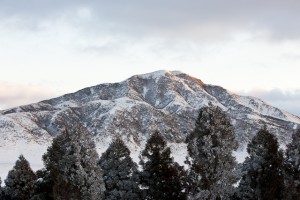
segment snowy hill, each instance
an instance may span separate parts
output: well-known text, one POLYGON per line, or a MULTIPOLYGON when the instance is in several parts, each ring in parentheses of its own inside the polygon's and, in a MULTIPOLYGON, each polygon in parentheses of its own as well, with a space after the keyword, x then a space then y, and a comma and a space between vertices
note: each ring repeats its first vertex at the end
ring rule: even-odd
POLYGON ((243 146, 251 139, 258 129, 266 125, 269 130, 277 136, 281 143, 285 144, 289 141, 294 130, 300 126, 300 118, 291 114, 269 105, 257 98, 241 96, 232 93, 221 87, 205 84, 200 80, 178 71, 158 71, 152 73, 134 76, 120 83, 103 84, 83 89, 77 92, 37 103, 0 111, 0 165, 6 166, 10 163, 14 163, 20 153, 23 153, 36 168, 41 167, 41 156, 51 142, 52 137, 64 129, 64 123, 71 124, 75 121, 82 121, 93 134, 99 151, 104 151, 114 136, 121 136, 127 143, 133 151, 133 157, 137 159, 139 149, 150 134, 157 130, 172 144, 172 148, 179 161, 184 154, 183 149, 184 145, 176 143, 182 143, 187 135, 194 127, 198 109, 211 103, 220 107, 228 113, 235 128, 238 141, 243 146), (175 152, 178 148, 182 152, 175 152))

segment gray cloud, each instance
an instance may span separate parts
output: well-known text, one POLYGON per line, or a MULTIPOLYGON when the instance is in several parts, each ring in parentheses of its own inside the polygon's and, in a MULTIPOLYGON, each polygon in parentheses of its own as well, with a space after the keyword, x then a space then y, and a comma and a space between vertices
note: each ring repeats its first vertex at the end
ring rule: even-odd
POLYGON ((134 0, 129 2, 117 1, 76 1, 61 0, 43 1, 33 0, 21 1, 23 0, 9 1, 0 1, 0 15, 2 19, 15 18, 20 19, 18 27, 23 23, 27 23, 25 27, 35 29, 39 27, 39 23, 44 20, 65 20, 76 25, 76 29, 82 27, 86 34, 96 34, 100 32, 106 32, 110 34, 115 34, 126 35, 137 37, 145 36, 170 37, 170 36, 188 38, 221 39, 229 36, 236 31, 265 32, 268 37, 275 39, 299 39, 300 28, 298 25, 300 18, 300 1, 296 0, 268 0, 264 1, 254 0, 250 1, 232 0, 213 0, 209 1, 203 0, 191 0, 187 1, 173 0, 158 1, 134 0), (78 11, 83 8, 91 10, 91 18, 88 20, 82 20, 78 11))
MULTIPOLYGON (((106 53, 120 57, 130 57, 130 52, 126 54, 126 48, 135 46, 132 57, 136 58, 138 53, 144 51, 147 47, 152 52, 156 53, 160 56, 170 55, 168 51, 176 52, 175 58, 186 54, 190 56, 193 52, 193 45, 198 44, 193 42, 200 40, 208 43, 231 38, 233 34, 243 32, 251 33, 256 37, 261 37, 275 41, 300 39, 300 28, 298 24, 300 20, 300 0, 249 0, 189 0, 185 1, 179 0, 152 0, 112 1, 90 0, 86 1, 78 0, 51 0, 46 1, 36 0, 0 0, 0 37, 10 39, 18 42, 27 41, 28 49, 33 49, 37 46, 49 46, 53 43, 57 42, 52 51, 46 52, 50 55, 58 49, 68 46, 66 52, 80 50, 98 56, 106 53), (139 48, 138 43, 145 43, 145 48, 139 48), (145 38, 155 38, 146 41, 145 38), (35 43, 31 44, 33 39, 35 43)), ((23 87, 10 87, 11 92, 1 82, 0 89, 0 105, 12 106, 40 100, 53 96, 41 89, 30 89, 23 87), (30 91, 34 92, 32 96, 28 95, 30 91), (22 91, 28 91, 27 95, 22 91)), ((257 96, 269 102, 274 105, 296 114, 300 115, 299 91, 286 92, 278 90, 270 91, 252 91, 250 95, 257 96)), ((283 57, 299 60, 299 55, 288 52, 283 57)), ((194 58, 200 59, 203 55, 201 51, 196 51, 194 58)), ((27 49, 23 47, 20 51, 25 53, 27 49)), ((10 50, 14 53, 20 48, 10 50)), ((32 57, 36 56, 31 52, 32 57)), ((142 55, 140 60, 144 60, 142 55)))
POLYGON ((300 116, 300 90, 285 91, 280 89, 264 90, 260 90, 256 89, 258 90, 253 90, 243 94, 258 97, 264 100, 272 105, 285 110, 289 112, 298 116, 300 116))

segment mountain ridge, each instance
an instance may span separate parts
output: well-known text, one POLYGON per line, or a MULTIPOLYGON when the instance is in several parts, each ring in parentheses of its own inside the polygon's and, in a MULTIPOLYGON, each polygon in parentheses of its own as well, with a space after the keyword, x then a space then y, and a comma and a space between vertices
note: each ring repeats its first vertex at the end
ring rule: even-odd
MULTIPOLYGON (((113 114, 115 110, 127 108, 133 107, 137 103, 147 106, 150 106, 157 111, 160 111, 166 114, 172 114, 176 112, 180 112, 179 107, 182 106, 188 109, 198 109, 203 106, 207 106, 209 102, 220 107, 229 114, 232 113, 231 119, 238 118, 238 114, 234 110, 243 108, 244 111, 254 113, 258 115, 257 117, 270 117, 279 120, 288 121, 296 124, 300 124, 300 118, 294 115, 269 105, 260 99, 248 96, 241 96, 231 92, 221 87, 208 84, 204 84, 201 80, 179 71, 170 71, 163 70, 140 75, 135 75, 119 83, 107 83, 85 88, 73 93, 66 94, 62 96, 32 104, 17 107, 1 111, 1 117, 15 113, 29 113, 33 114, 37 112, 48 112, 58 114, 57 111, 66 111, 68 107, 70 112, 74 112, 73 118, 77 119, 76 110, 83 107, 87 109, 93 105, 104 105, 100 113, 105 115, 105 104, 114 104, 115 108, 110 107, 110 114, 113 114)), ((45 130, 53 136, 58 134, 49 127, 45 130)), ((52 118, 58 117, 53 114, 52 118)))
POLYGON ((8 150, 15 156, 25 151, 30 156, 40 157, 55 136, 64 130, 65 124, 70 125, 77 121, 83 123, 93 135, 99 152, 107 147, 114 137, 121 137, 128 145, 137 149, 142 147, 144 142, 152 132, 159 131, 169 143, 181 145, 185 138, 193 129, 200 108, 211 103, 220 107, 228 114, 235 129, 237 139, 242 149, 259 129, 266 126, 270 131, 275 134, 282 144, 288 143, 294 130, 300 127, 300 118, 272 106, 257 98, 237 95, 221 87, 203 83, 201 80, 179 71, 167 71, 163 70, 141 75, 135 75, 121 82, 115 83, 107 83, 85 88, 73 93, 31 104, 0 111, 0 155, 3 162, 11 162, 10 158, 4 158, 8 150))

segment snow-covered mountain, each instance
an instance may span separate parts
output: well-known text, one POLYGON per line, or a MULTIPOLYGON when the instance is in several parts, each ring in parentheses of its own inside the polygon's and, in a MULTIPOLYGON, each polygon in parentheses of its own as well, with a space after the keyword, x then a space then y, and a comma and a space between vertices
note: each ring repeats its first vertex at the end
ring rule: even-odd
POLYGON ((106 148, 113 137, 120 136, 132 147, 140 147, 150 134, 157 130, 176 148, 184 148, 184 145, 175 143, 182 143, 189 132, 193 130, 195 121, 198 113, 198 109, 211 103, 219 106, 228 113, 235 128, 238 141, 243 146, 251 139, 258 129, 265 126, 278 137, 281 143, 288 143, 294 130, 300 126, 300 118, 267 104, 261 100, 253 97, 241 96, 234 94, 219 86, 205 84, 200 80, 178 71, 158 71, 152 73, 134 76, 120 83, 103 84, 83 89, 77 92, 41 102, 0 111, 0 163, 4 165, 15 161, 20 153, 24 153, 29 159, 33 165, 40 165, 41 156, 51 142, 52 137, 57 135, 65 127, 64 123, 71 124, 75 121, 83 122, 93 134, 100 152, 106 148))

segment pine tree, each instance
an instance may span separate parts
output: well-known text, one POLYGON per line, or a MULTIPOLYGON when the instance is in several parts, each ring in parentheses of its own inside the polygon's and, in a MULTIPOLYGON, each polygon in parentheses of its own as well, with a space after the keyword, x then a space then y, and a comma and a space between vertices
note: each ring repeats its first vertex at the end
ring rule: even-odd
POLYGON ((45 169, 41 169, 36 172, 37 180, 34 181, 34 185, 33 196, 31 199, 32 200, 54 200, 53 196, 52 195, 52 191, 53 181, 52 181, 50 176, 50 172, 45 169))
POLYGON ((285 187, 284 198, 288 200, 291 200, 296 199, 300 197, 300 128, 297 132, 293 134, 291 143, 287 145, 285 161, 285 187))
POLYGON ((2 186, 2 180, 0 176, 0 200, 4 200, 4 192, 2 186))
POLYGON ((138 171, 136 162, 135 164, 130 156, 130 152, 129 150, 121 139, 115 139, 110 145, 106 151, 102 155, 99 163, 103 171, 104 182, 106 186, 105 197, 106 200, 136 200, 141 199, 140 195, 138 171))
POLYGON ((53 182, 53 197, 57 200, 98 200, 103 198, 105 187, 103 181, 101 168, 98 164, 98 155, 96 151, 94 143, 89 132, 82 126, 77 125, 69 131, 67 130, 53 140, 52 146, 49 147, 43 158, 46 168, 50 173, 50 177, 53 182))
POLYGON ((173 161, 173 157, 171 157, 171 152, 169 147, 167 147, 166 143, 160 134, 156 132, 148 139, 146 145, 145 149, 141 152, 141 159, 140 163, 143 169, 140 176, 142 185, 145 189, 145 199, 152 200, 177 200, 186 199, 186 195, 184 190, 184 182, 185 172, 183 168, 173 161))
POLYGON ((260 130, 257 134, 247 146, 247 151, 249 155, 243 164, 243 168, 244 174, 240 182, 236 196, 239 197, 236 199, 251 199, 272 200, 281 199, 282 190, 284 185, 282 172, 283 166, 283 155, 279 148, 278 142, 275 136, 270 133, 266 130, 260 130))
POLYGON ((12 170, 10 170, 6 179, 5 180, 5 195, 7 199, 16 200, 29 200, 31 197, 33 189, 33 183, 36 177, 30 166, 29 162, 25 159, 23 155, 20 155, 14 166, 12 170))
POLYGON ((190 158, 188 162, 191 166, 189 173, 189 191, 191 198, 198 199, 208 199, 212 200, 217 199, 228 199, 232 194, 234 189, 233 185, 237 180, 235 173, 235 169, 237 164, 234 157, 232 156, 232 152, 238 148, 238 144, 235 138, 234 129, 225 113, 220 108, 210 104, 210 107, 204 107, 200 109, 194 130, 186 139, 188 151, 190 158))

